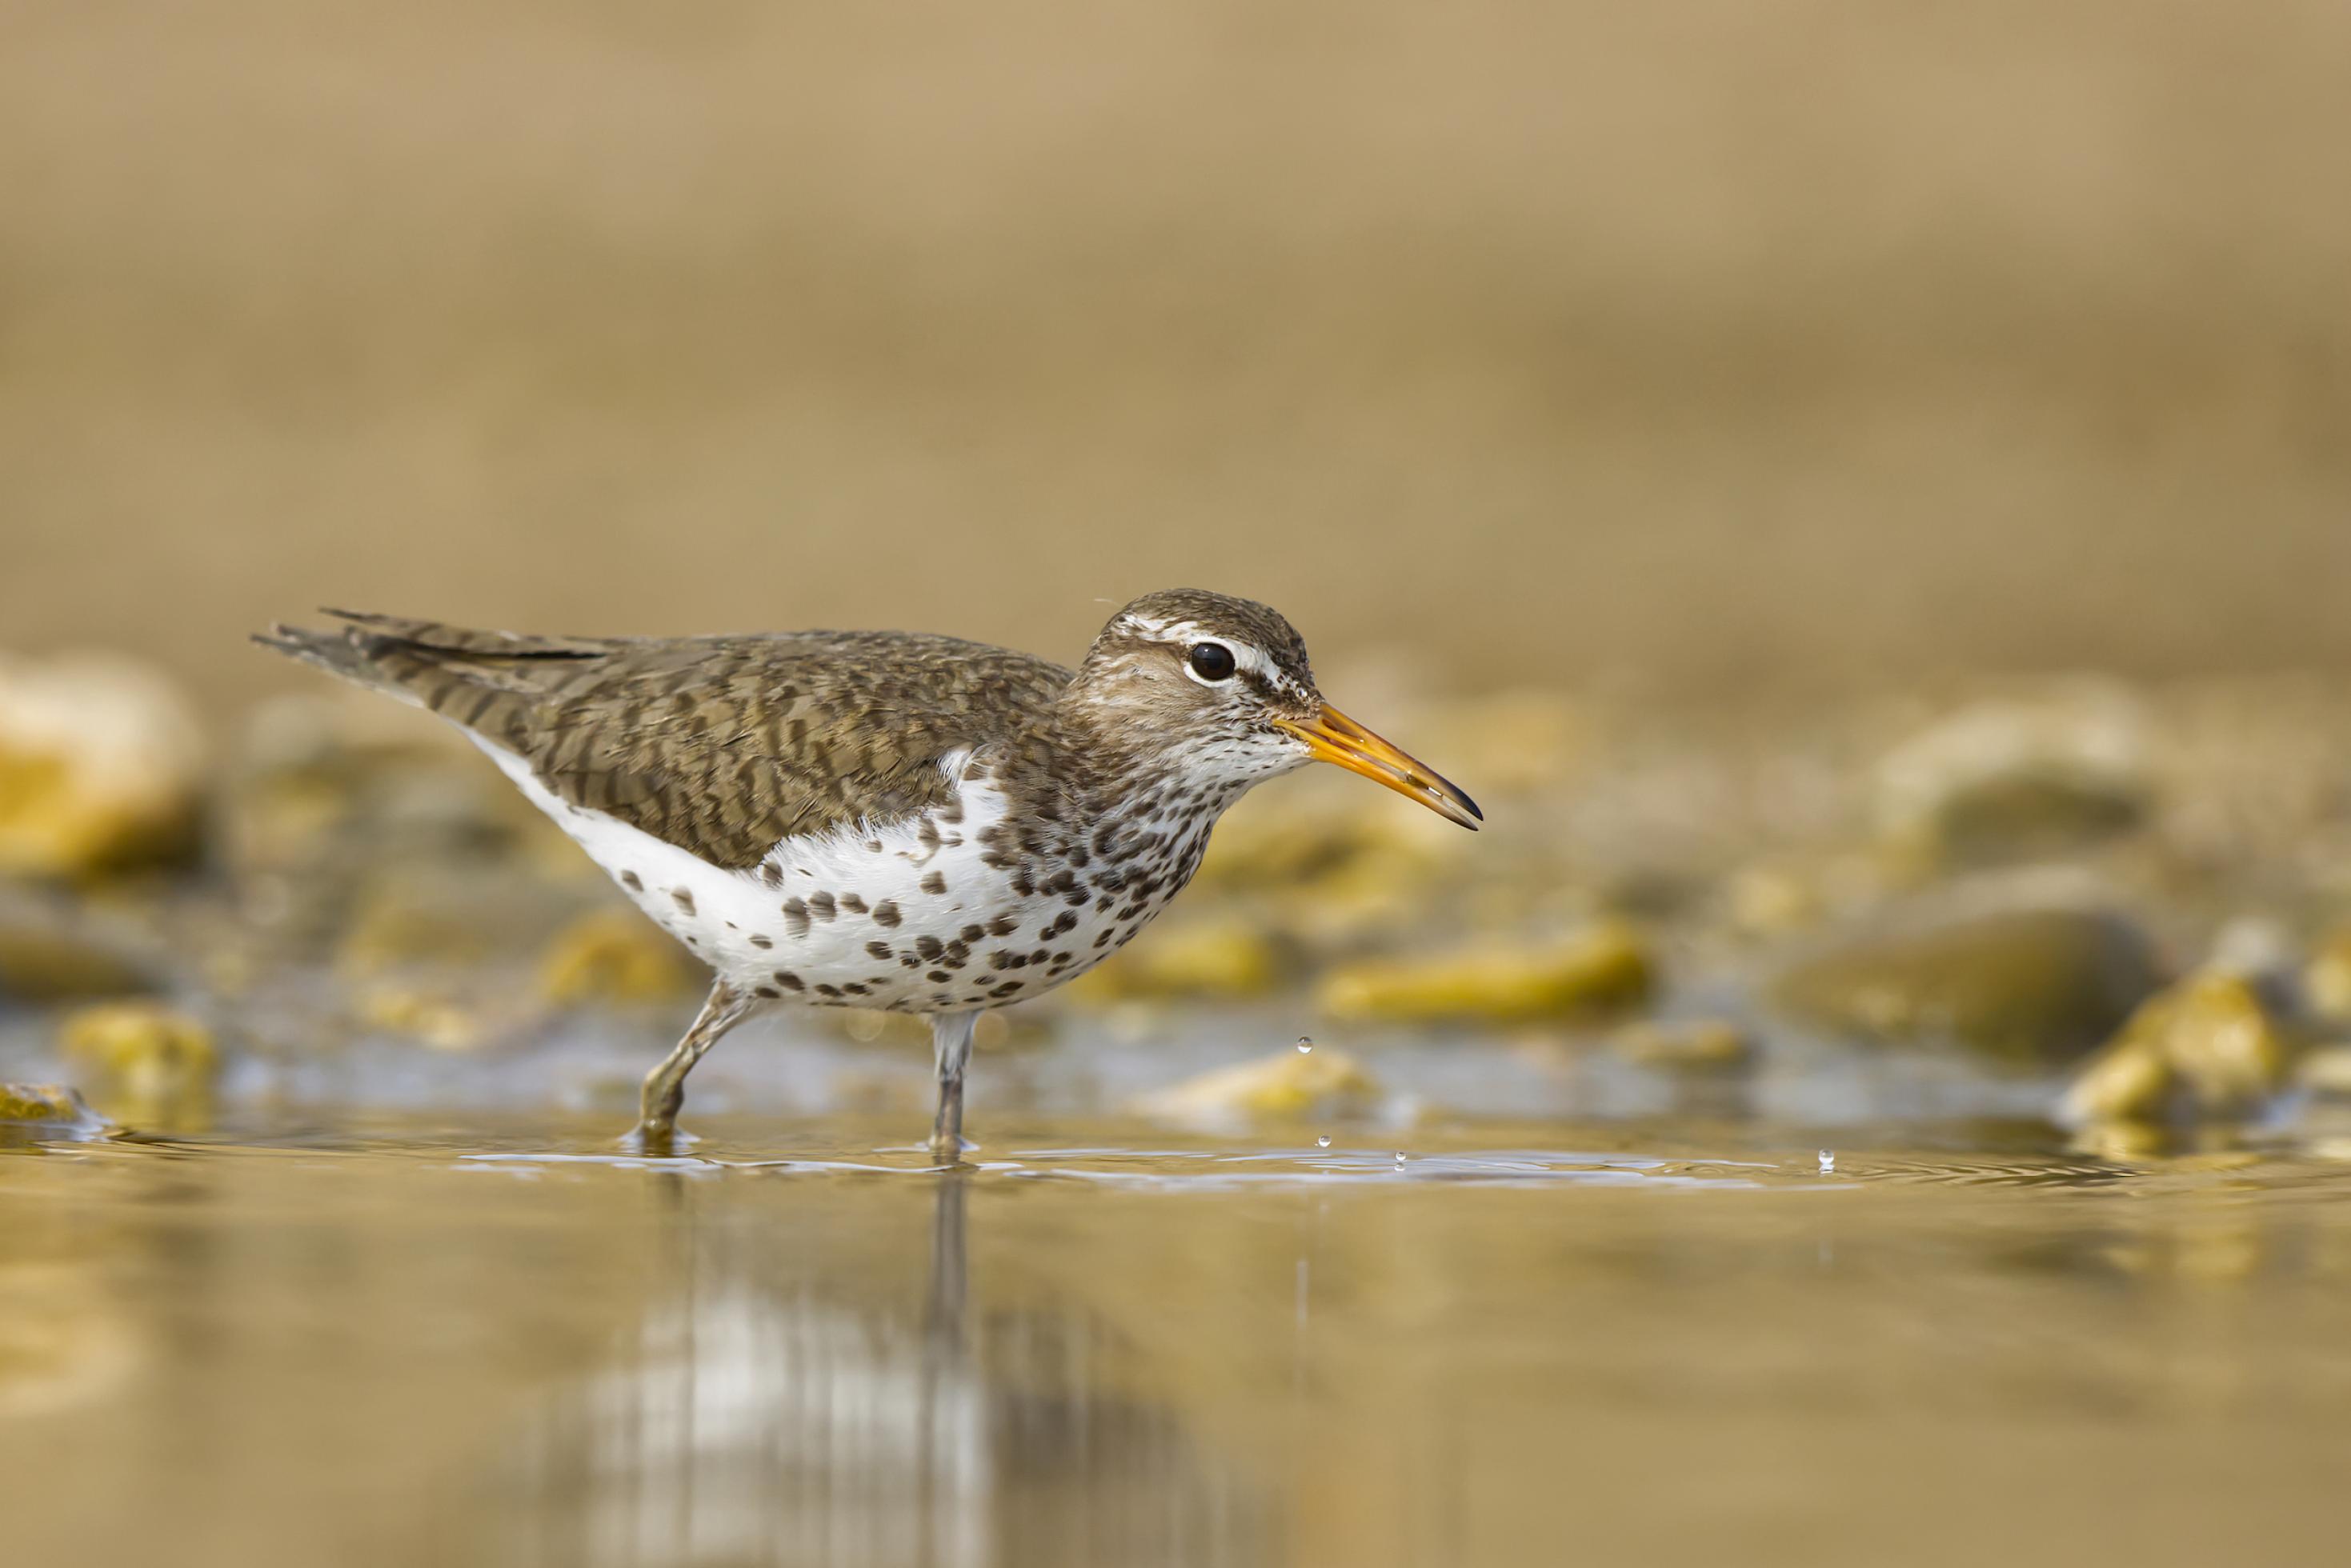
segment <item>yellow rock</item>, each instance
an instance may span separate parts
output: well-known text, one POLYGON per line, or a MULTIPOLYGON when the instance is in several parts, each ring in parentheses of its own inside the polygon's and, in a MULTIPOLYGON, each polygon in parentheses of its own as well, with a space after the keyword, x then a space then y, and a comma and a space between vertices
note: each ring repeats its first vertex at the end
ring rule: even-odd
POLYGON ((1356 1059, 1343 1051, 1320 1046, 1309 1053, 1288 1047, 1270 1055, 1210 1072, 1138 1098, 1134 1108, 1144 1115, 1171 1120, 1214 1123, 1245 1119, 1287 1120, 1360 1116, 1375 1109, 1382 1096, 1381 1086, 1356 1059))
POLYGON ((2149 999, 2132 1015, 2116 1039, 2092 1058, 2061 1101, 2060 1116, 2074 1125, 2116 1120, 2151 1120, 2180 1109, 2198 1116, 2226 1116, 2253 1109, 2283 1086, 2287 1044, 2252 983, 2237 974, 2206 971, 2149 999))
POLYGON ((700 987, 705 975, 674 940, 632 909, 611 909, 585 914, 556 935, 541 956, 537 986, 546 1001, 561 1005, 592 1002, 632 1002, 670 999, 700 987))
POLYGON ((1426 959, 1367 961, 1340 968, 1326 978, 1318 995, 1322 1009, 1333 1017, 1354 1020, 1430 1021, 1447 1019, 1516 1021, 1597 1014, 1640 1004, 1654 991, 1655 969, 1649 948, 1638 933, 1622 922, 1607 920, 1554 945, 1471 950, 1426 959))
POLYGON ((1730 878, 1725 888, 1726 909, 1733 925, 1748 935, 1765 938, 1782 936, 1816 924, 1823 912, 1823 901, 1813 885, 1788 870, 1766 867, 1744 868, 1730 878))
POLYGON ((2333 1044, 2309 1052, 2297 1065, 2296 1076, 2299 1082, 2317 1096, 2335 1100, 2351 1100, 2351 1044, 2333 1044))
POLYGON ((103 1077, 109 1086, 126 1098, 141 1102, 164 1101, 208 1094, 219 1073, 219 1054, 211 1032, 201 1022, 169 1007, 143 1002, 120 1002, 84 1007, 64 1017, 58 1027, 64 1055, 103 1077))
POLYGON ((1248 924, 1228 920, 1193 920, 1157 924, 1104 964, 1071 984, 1068 993, 1072 1001, 1101 1003, 1151 998, 1243 998, 1265 994, 1286 978, 1286 951, 1279 942, 1248 924))
POLYGON ((2098 1053, 2085 1064, 2060 1100, 2057 1119, 2065 1126, 2080 1127, 2149 1122, 2163 1116, 2177 1077, 2163 1051, 2152 1041, 2123 1037, 2098 1053))
POLYGON ((1753 1064, 1753 1042, 1737 1026, 1720 1019, 1672 1023, 1648 1023, 1635 1025, 1616 1035, 1611 1044, 1617 1054, 1627 1060, 1665 1070, 1691 1073, 1728 1073, 1740 1071, 1753 1064))
POLYGON ((94 1127, 104 1124, 72 1087, 60 1085, 32 1085, 0 1083, 0 1123, 41 1126, 56 1125, 94 1127))
POLYGON ((0 873, 53 877, 79 877, 182 857, 194 847, 204 763, 201 731, 188 703, 159 671, 127 658, 90 654, 40 660, 0 657, 0 873))
POLYGON ((2339 1023, 2351 1023, 2351 928, 2339 929, 2324 937, 2304 971, 2304 987, 2312 1010, 2325 1019, 2339 1023))
POLYGON ((2156 1020, 2167 1054, 2202 1111, 2221 1113, 2252 1109, 2275 1093, 2283 1082, 2288 1048, 2252 983, 2238 975, 2210 973, 2190 979, 2171 992, 2169 1012, 2156 1020))
POLYGON ((379 984, 361 989, 355 996, 353 1012, 360 1023, 366 1026, 406 1036, 438 1051, 461 1052, 475 1049, 486 1042, 493 1031, 479 1014, 459 1002, 434 991, 396 984, 379 984))
POLYGON ((1284 890, 1377 864, 1379 880, 1418 887, 1459 859, 1471 836, 1443 819, 1356 778, 1326 769, 1293 782, 1279 794, 1262 792, 1221 821, 1195 883, 1201 891, 1251 888, 1284 890))

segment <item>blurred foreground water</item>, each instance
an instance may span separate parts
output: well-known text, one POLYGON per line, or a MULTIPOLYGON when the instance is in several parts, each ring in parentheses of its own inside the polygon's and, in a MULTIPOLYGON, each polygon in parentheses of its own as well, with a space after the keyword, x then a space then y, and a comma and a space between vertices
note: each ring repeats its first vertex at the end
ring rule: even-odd
POLYGON ((2147 687, 2072 680, 1703 709, 1600 691, 1437 701, 1369 670, 1332 684, 1485 800, 1491 828, 1471 836, 1335 773, 1278 781, 1236 809, 1176 910, 1094 977, 989 1021, 971 1088, 976 1169, 927 1170, 928 1046, 906 1019, 792 1012, 731 1036, 693 1079, 685 1158, 622 1157, 637 1082, 692 1011, 697 974, 473 754, 388 705, 301 698, 210 733, 152 670, 105 660, 0 664, 0 1459, 10 1562, 604 1563, 1683 1563, 2273 1562, 2335 1551, 2351 1402, 2351 721, 2325 683, 2287 679, 2147 687))
POLYGON ((976 1172, 924 1174, 894 1122, 719 1119, 693 1158, 617 1158, 601 1121, 352 1115, 328 1131, 241 1129, 197 1143, 84 1143, 0 1161, 0 1464, 10 1480, 10 1560, 37 1562, 564 1563, 1200 1563, 2198 1562, 2320 1560, 2338 1542, 2351 1390, 2351 1167, 2252 1155, 2126 1170, 2060 1154, 2017 1127, 1934 1125, 1842 1144, 1834 1165, 1750 1127, 1476 1125, 1376 1144, 1177 1140, 1128 1124, 1001 1120, 976 1172))

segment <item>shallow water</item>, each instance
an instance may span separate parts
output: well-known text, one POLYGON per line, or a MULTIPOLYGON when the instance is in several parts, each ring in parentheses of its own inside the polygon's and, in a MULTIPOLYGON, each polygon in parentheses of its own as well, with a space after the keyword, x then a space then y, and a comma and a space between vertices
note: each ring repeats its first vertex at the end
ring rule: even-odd
POLYGON ((1913 1123, 1882 1137, 1843 1128, 1829 1173, 1813 1139, 1736 1123, 1458 1124, 1405 1134, 1215 1140, 1099 1118, 992 1126, 970 1171, 927 1171, 900 1117, 703 1118, 691 1157, 651 1161, 615 1155, 608 1118, 305 1110, 299 1126, 250 1121, 188 1140, 50 1143, 0 1153, 0 1459, 13 1562, 654 1563, 1267 1563, 2283 1561, 2336 1549, 2351 1422, 2351 1165, 2257 1153, 2125 1166, 2070 1155, 2021 1123, 1913 1123))

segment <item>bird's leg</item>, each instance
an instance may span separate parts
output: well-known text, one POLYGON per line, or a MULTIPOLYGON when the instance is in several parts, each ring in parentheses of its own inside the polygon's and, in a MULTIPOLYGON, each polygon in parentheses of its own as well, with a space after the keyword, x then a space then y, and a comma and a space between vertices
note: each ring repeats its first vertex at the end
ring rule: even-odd
POLYGON ((676 1116, 683 1105, 684 1081, 704 1054, 752 1009, 749 995, 720 981, 715 983, 698 1015, 682 1039, 643 1081, 641 1096, 641 1118, 631 1140, 644 1153, 666 1156, 674 1142, 676 1116))
POLYGON ((961 1135, 965 1068, 969 1055, 977 1018, 977 1012, 934 1014, 931 1018, 938 1085, 938 1106, 929 1147, 934 1158, 944 1165, 960 1163, 963 1148, 961 1135))

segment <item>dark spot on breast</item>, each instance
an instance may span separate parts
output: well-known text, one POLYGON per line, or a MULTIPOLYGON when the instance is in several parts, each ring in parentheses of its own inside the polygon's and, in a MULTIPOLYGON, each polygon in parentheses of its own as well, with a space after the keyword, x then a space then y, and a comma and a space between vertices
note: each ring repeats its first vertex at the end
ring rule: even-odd
POLYGON ((758 949, 765 950, 771 949, 773 945, 772 940, 763 934, 753 933, 748 939, 750 945, 758 949))
POLYGON ((926 978, 936 983, 943 983, 950 981, 953 977, 946 971, 935 970, 928 972, 926 978))
POLYGON ((754 987, 754 994, 761 999, 775 1000, 780 998, 781 992, 778 988, 767 985, 754 987))
POLYGON ((841 987, 842 992, 849 995, 862 996, 868 993, 869 987, 864 982, 848 982, 841 987))
POLYGON ((998 937, 1011 935, 1019 927, 1019 919, 1015 915, 1007 914, 996 917, 987 925, 987 934, 998 937))
POLYGON ((883 841, 878 839, 868 839, 865 845, 867 851, 872 853, 882 853, 885 846, 883 841))
POLYGON ((841 909, 852 913, 863 914, 868 912, 868 905, 862 896, 852 893, 840 896, 839 905, 841 909))
POLYGON ((1011 886, 1016 895, 1024 898, 1032 896, 1035 891, 1035 884, 1030 877, 1024 871, 1016 875, 1012 880, 1011 886))
POLYGON ((887 943, 877 940, 870 941, 865 945, 865 950, 870 956, 878 960, 889 960, 894 956, 894 950, 887 943))
POLYGON ((781 867, 772 862, 763 863, 761 869, 761 876, 764 885, 770 889, 779 889, 784 880, 781 867))
POLYGON ((1115 933, 1110 929, 1105 929, 1098 934, 1093 943, 1093 948, 1100 949, 1105 947, 1111 942, 1115 933))
POLYGON ((977 943, 987 934, 985 927, 976 924, 964 926, 960 933, 961 940, 967 944, 977 943))
POLYGON ((828 891, 820 891, 810 896, 807 901, 809 910, 815 919, 826 921, 830 921, 836 918, 837 909, 833 895, 828 891))
POLYGON ((781 912, 786 918, 788 934, 794 938, 805 937, 810 928, 810 919, 807 904, 800 898, 796 897, 784 901, 780 907, 781 912))
POLYGON ((820 983, 815 988, 816 992, 820 996, 831 999, 839 999, 842 993, 839 987, 827 983, 820 983))
POLYGON ((624 887, 634 892, 643 892, 643 883, 638 874, 632 870, 623 870, 620 875, 619 879, 624 887))
POLYGON ((988 993, 991 997, 1000 998, 1011 995, 1022 990, 1025 982, 1015 980, 997 986, 991 989, 988 993))
POLYGON ((900 925, 903 917, 895 901, 886 899, 873 905, 871 916, 876 923, 886 928, 895 928, 900 925))
POLYGON ((916 956, 913 954, 901 954, 898 960, 901 966, 907 969, 913 969, 920 967, 922 961, 916 956))
POLYGON ((805 988, 803 981, 795 974, 789 971, 777 971, 772 972, 772 978, 776 984, 786 991, 796 992, 803 992, 805 988))
POLYGON ((684 888, 672 889, 671 897, 681 911, 690 916, 695 913, 695 901, 691 892, 684 888))
POLYGON ((922 879, 920 885, 923 891, 935 896, 946 893, 947 887, 945 877, 940 872, 934 871, 925 875, 922 879))
POLYGON ((1014 967, 1017 961, 1017 955, 999 950, 989 955, 989 963, 991 968, 998 971, 1002 971, 1014 967))
POLYGON ((928 935, 922 935, 917 938, 914 944, 916 951, 925 960, 936 960, 944 953, 944 945, 937 938, 928 935))

